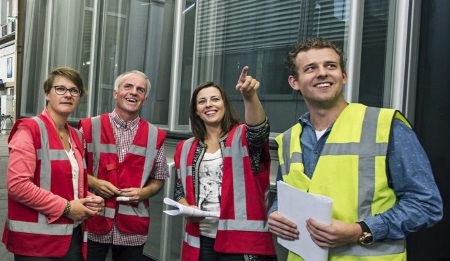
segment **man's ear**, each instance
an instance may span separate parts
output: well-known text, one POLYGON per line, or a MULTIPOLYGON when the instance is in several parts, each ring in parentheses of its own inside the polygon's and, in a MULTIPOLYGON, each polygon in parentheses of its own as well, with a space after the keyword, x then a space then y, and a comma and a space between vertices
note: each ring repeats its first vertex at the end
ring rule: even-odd
POLYGON ((288 82, 292 89, 297 90, 295 91, 300 91, 300 89, 298 85, 298 82, 293 75, 289 75, 288 80, 288 82))
POLYGON ((346 84, 347 80, 347 74, 345 71, 341 74, 344 74, 342 75, 343 77, 343 84, 346 84))
POLYGON ((146 103, 147 99, 147 96, 142 102, 141 106, 142 106, 146 103))

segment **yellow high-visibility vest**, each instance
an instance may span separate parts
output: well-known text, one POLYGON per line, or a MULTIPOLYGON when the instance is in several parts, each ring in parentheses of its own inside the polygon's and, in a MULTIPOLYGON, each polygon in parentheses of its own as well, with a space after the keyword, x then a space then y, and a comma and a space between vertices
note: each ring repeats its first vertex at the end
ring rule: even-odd
MULTIPOLYGON (((384 212, 392 207, 395 203, 397 198, 393 190, 388 185, 386 158, 390 133, 394 118, 398 118, 410 127, 410 125, 404 116, 397 110, 368 107, 361 104, 349 104, 341 113, 333 126, 322 151, 311 179, 304 172, 300 142, 302 127, 299 123, 294 126, 276 138, 281 171, 285 182, 304 191, 329 197, 333 199, 332 218, 351 223, 359 221, 369 216, 384 212)), ((363 246, 356 243, 329 249, 329 260, 337 261, 342 260, 348 261, 357 260, 365 261, 380 260, 387 260, 391 261, 406 260, 406 254, 405 239, 387 242, 375 242, 368 246, 363 246)), ((290 252, 287 260, 303 260, 300 256, 290 252)))

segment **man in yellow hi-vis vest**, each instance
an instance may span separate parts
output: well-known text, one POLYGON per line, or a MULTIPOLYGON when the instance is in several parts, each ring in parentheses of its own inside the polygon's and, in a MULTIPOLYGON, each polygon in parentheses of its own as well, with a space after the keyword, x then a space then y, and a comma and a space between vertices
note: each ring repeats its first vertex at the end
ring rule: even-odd
MULTIPOLYGON (((329 247, 329 260, 406 260, 406 234, 431 226, 443 218, 442 201, 427 157, 408 121, 400 112, 392 109, 375 108, 355 103, 347 103, 343 96, 343 87, 347 79, 342 51, 330 41, 315 37, 299 43, 288 55, 286 61, 290 74, 288 81, 291 87, 303 96, 308 112, 301 116, 298 123, 276 138, 280 163, 278 179, 304 191, 333 198, 332 220, 331 224, 324 224, 312 219, 307 220, 306 227, 312 239, 318 246, 329 247)), ((278 202, 276 199, 270 210, 269 219, 270 231, 280 237, 287 239, 295 239, 299 237, 298 227, 306 224, 296 224, 278 213, 278 202)), ((304 260, 291 251, 288 256, 288 260, 304 260)))

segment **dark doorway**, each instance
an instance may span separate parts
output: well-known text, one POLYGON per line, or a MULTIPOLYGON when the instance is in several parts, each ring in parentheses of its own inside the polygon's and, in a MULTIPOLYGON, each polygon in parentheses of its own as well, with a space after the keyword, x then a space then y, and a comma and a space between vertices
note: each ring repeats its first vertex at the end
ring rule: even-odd
POLYGON ((418 261, 427 260, 445 261, 450 259, 450 216, 450 182, 449 178, 450 172, 450 121, 450 89, 448 80, 450 55, 450 35, 448 27, 450 23, 450 1, 444 0, 435 0, 431 1, 422 1, 420 48, 417 97, 416 104, 415 130, 430 159, 436 181, 444 202, 444 219, 434 227, 414 234, 408 237, 408 260, 418 261))

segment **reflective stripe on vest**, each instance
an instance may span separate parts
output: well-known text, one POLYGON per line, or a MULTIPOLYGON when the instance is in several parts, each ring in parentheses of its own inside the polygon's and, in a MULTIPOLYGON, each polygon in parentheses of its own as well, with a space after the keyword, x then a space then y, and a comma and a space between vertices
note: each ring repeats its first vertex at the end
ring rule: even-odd
POLYGON ((94 135, 98 135, 101 136, 102 131, 101 130, 101 118, 102 117, 98 116, 97 117, 93 117, 91 120, 92 124, 92 133, 91 131, 92 139, 93 143, 87 143, 87 151, 93 153, 93 173, 90 173, 96 177, 97 177, 100 157, 100 152, 107 153, 117 153, 117 149, 116 144, 101 144, 100 140, 101 138, 99 137, 98 139, 94 139, 94 135), (98 148, 95 151, 94 148, 98 148))
POLYGON ((244 164, 243 166, 242 156, 249 157, 247 147, 242 146, 240 137, 241 137, 244 125, 239 125, 231 138, 232 138, 232 143, 230 147, 225 146, 223 157, 231 157, 233 160, 232 172, 233 176, 233 195, 235 219, 219 219, 218 230, 227 230, 250 231, 266 231, 267 222, 260 220, 247 220, 247 203, 245 199, 247 198, 245 186, 244 164))
MULTIPOLYGON (((158 151, 155 145, 153 149, 147 149, 146 147, 138 146, 132 143, 127 153, 145 157, 145 161, 142 176, 140 183, 141 187, 143 187, 148 179, 156 157, 158 151)), ((100 153, 112 153, 117 154, 117 149, 116 144, 101 144, 101 137, 93 139, 93 144, 87 144, 88 152, 94 152, 93 163, 93 174, 96 178, 98 174, 98 169, 100 157, 100 153), (95 152, 93 148, 97 148, 95 152)), ((157 144, 157 139, 158 131, 156 127, 149 124, 149 128, 148 135, 147 144, 153 144, 157 144)), ((101 136, 101 117, 92 117, 92 136, 97 135, 101 136)))
MULTIPOLYGON (((91 136, 92 143, 87 143, 86 145, 88 153, 93 153, 93 165, 92 167, 93 171, 92 175, 98 178, 98 173, 100 157, 100 153, 117 153, 117 149, 116 144, 101 144, 101 132, 102 134, 101 125, 101 119, 100 115, 95 117, 91 118, 91 136), (98 135, 100 137, 94 139, 94 135, 98 135)), ((115 217, 115 212, 116 212, 115 208, 108 207, 105 203, 104 211, 99 215, 112 219, 115 217)))
POLYGON ((282 137, 282 142, 283 146, 287 146, 288 149, 283 149, 282 153, 283 155, 280 159, 280 167, 282 175, 284 175, 290 172, 290 166, 292 162, 303 163, 302 155, 301 151, 296 152, 298 151, 291 152, 289 148, 290 148, 291 138, 292 132, 292 128, 291 128, 285 132, 281 137, 282 137), (284 159, 284 161, 281 160, 284 159))
MULTIPOLYGON (((41 148, 37 150, 37 159, 41 161, 40 166, 40 187, 48 191, 51 191, 51 161, 56 160, 68 160, 68 157, 64 149, 60 150, 50 149, 50 144, 46 127, 44 122, 38 117, 31 118, 36 121, 39 127, 41 143, 41 148)), ((11 231, 42 235, 72 235, 73 231, 73 224, 48 224, 46 216, 38 212, 38 222, 27 222, 23 221, 7 220, 7 226, 11 231)))
POLYGON ((180 166, 184 166, 177 170, 177 174, 179 178, 180 177, 186 197, 188 197, 187 189, 186 178, 187 176, 191 176, 193 175, 192 170, 192 162, 187 162, 189 151, 194 141, 193 137, 188 139, 183 143, 182 150, 180 160, 180 166))
POLYGON ((104 213, 101 213, 102 216, 113 219, 115 215, 115 208, 110 208, 105 206, 103 212, 104 213))
POLYGON ((188 233, 184 233, 184 242, 185 242, 190 246, 196 248, 200 248, 200 238, 195 236, 193 236, 188 233))
MULTIPOLYGON (((190 197, 192 193, 188 193, 187 189, 188 185, 186 181, 192 179, 187 179, 188 176, 192 176, 192 162, 187 162, 189 151, 195 139, 193 137, 186 140, 183 144, 180 159, 180 166, 184 166, 177 170, 177 174, 180 179, 182 183, 187 202, 195 202, 195 199, 190 197)), ((194 248, 200 248, 200 240, 199 236, 196 236, 191 233, 190 229, 194 229, 187 226, 190 224, 186 224, 186 226, 184 238, 184 242, 188 245, 194 248)), ((192 223, 191 226, 195 226, 192 223)))
MULTIPOLYGON (((323 149, 321 156, 337 156, 358 155, 358 201, 357 205, 358 211, 358 220, 362 220, 366 217, 371 215, 371 207, 366 207, 374 201, 375 182, 376 174, 375 163, 376 157, 382 156, 386 156, 388 142, 377 142, 378 123, 381 110, 380 108, 375 108, 367 107, 363 118, 361 136, 359 143, 331 143, 329 138, 323 149), (363 155, 361 154, 367 152, 368 154, 363 155)), ((300 172, 304 173, 304 167, 301 158, 300 136, 302 131, 301 124, 297 124, 276 139, 280 146, 279 156, 284 157, 280 162, 280 169, 284 179, 289 180, 290 173, 294 172, 297 174, 300 172)), ((330 255, 341 256, 380 256, 401 253, 405 251, 405 240, 389 242, 375 242, 369 247, 363 247, 357 244, 350 244, 342 247, 334 248, 330 248, 330 255)), ((392 114, 404 121, 403 117, 400 113, 392 111, 392 114)), ((304 184, 300 185, 306 192, 309 188, 309 184, 304 184)), ((352 104, 352 109, 362 105, 352 104)), ((302 178, 307 179, 305 173, 302 178)))
POLYGON ((341 144, 335 143, 326 143, 323 149, 321 156, 336 155, 357 155, 363 152, 373 152, 373 153, 358 157, 358 173, 360 174, 358 178, 358 214, 361 219, 371 215, 370 208, 362 208, 365 202, 373 202, 373 198, 375 189, 375 156, 385 156, 387 151, 388 143, 376 143, 377 124, 380 109, 378 108, 367 107, 362 128, 360 143, 357 144, 353 143, 345 143, 341 144))
POLYGON ((134 207, 127 205, 119 204, 119 206, 118 213, 126 215, 131 215, 141 217, 149 217, 149 212, 144 203, 143 202, 139 202, 138 205, 138 207, 134 207))
POLYGON ((6 223, 10 231, 26 233, 41 235, 55 235, 59 236, 64 235, 72 235, 73 231, 73 224, 48 224, 45 216, 39 213, 38 223, 21 221, 7 220, 6 223))
POLYGON ((335 248, 329 248, 329 254, 339 256, 381 256, 394 254, 398 254, 404 252, 406 247, 406 240, 397 240, 396 241, 382 242, 375 242, 368 246, 364 246, 357 244, 350 244, 343 246, 335 248))

